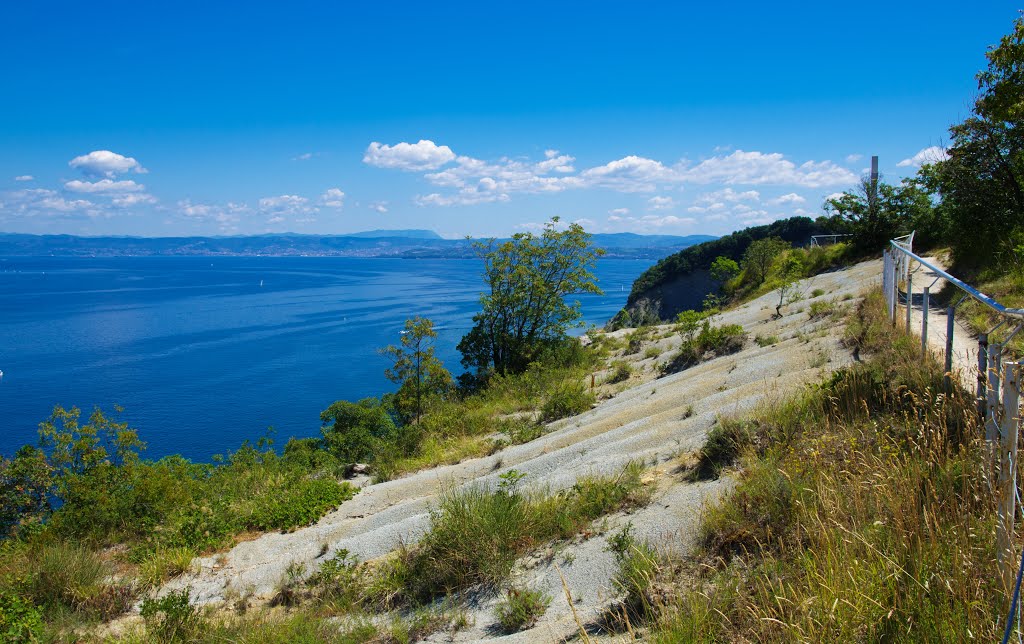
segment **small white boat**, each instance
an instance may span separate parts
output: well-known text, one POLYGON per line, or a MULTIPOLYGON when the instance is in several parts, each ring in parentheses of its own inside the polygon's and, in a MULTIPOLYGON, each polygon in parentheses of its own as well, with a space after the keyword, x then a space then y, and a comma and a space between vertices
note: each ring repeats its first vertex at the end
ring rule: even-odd
POLYGON ((262 287, 263 287, 264 283, 264 280, 261 280, 259 286, 262 287))

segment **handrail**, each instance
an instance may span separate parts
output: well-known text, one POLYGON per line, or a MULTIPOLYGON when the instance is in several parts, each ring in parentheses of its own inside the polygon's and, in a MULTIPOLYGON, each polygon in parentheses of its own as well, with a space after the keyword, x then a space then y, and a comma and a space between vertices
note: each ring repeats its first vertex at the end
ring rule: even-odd
POLYGON ((964 291, 973 298, 1002 315, 1024 321, 1024 309, 1016 308, 1009 308, 941 269, 935 266, 893 240, 890 243, 892 248, 906 255, 964 291))

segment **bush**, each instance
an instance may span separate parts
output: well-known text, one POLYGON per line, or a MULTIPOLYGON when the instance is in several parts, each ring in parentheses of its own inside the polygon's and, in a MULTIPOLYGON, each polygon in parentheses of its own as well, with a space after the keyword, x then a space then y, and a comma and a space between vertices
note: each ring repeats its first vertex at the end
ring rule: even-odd
POLYGON ((697 466, 691 471, 691 480, 701 480, 717 478, 723 468, 732 464, 740 455, 743 449, 751 443, 751 433, 745 424, 736 421, 721 419, 709 432, 705 443, 699 453, 697 466))
POLYGON ((147 637, 163 642, 189 641, 199 635, 204 625, 198 609, 191 604, 190 592, 185 590, 171 592, 161 598, 145 598, 141 607, 141 615, 145 620, 147 637))
POLYGON ((709 320, 705 319, 699 332, 687 339, 684 335, 684 340, 677 354, 667 363, 662 368, 663 375, 677 372, 692 366, 704 360, 709 356, 714 357, 731 354, 741 350, 745 341, 747 334, 740 325, 732 325, 712 326, 709 320))
POLYGON ((632 368, 625 362, 621 361, 617 361, 612 363, 610 372, 607 378, 606 383, 613 384, 626 381, 632 376, 632 368))
POLYGON ((246 522, 249 528, 260 530, 289 530, 299 527, 309 525, 328 512, 333 510, 354 495, 354 490, 346 483, 341 483, 332 479, 302 479, 273 497, 264 497, 256 508, 250 520, 246 522))
POLYGON ((496 608, 498 622, 506 633, 512 633, 532 627, 547 609, 551 601, 549 596, 540 591, 512 587, 507 590, 504 600, 496 608))
POLYGON ((594 396, 586 390, 582 383, 576 382, 567 382, 560 385, 556 390, 552 392, 544 403, 541 409, 542 421, 551 422, 563 418, 579 414, 590 409, 594 402, 594 396))
POLYGON ((833 300, 818 300, 820 301, 811 302, 809 308, 809 318, 813 320, 833 315, 837 312, 838 308, 836 302, 833 300))
POLYGON ((42 640, 43 628, 42 615, 38 608, 21 596, 0 589, 0 640, 14 644, 36 642, 42 640))
POLYGON ((365 462, 371 460, 381 444, 395 440, 397 433, 397 426, 379 399, 365 398, 355 403, 341 400, 334 403, 321 413, 322 432, 326 449, 343 462, 365 462))
POLYGON ((632 523, 628 523, 622 529, 608 539, 609 548, 615 556, 618 568, 612 583, 624 594, 623 603, 627 613, 636 617, 646 616, 652 608, 652 603, 649 597, 649 590, 655 580, 659 567, 657 554, 649 544, 637 541, 632 532, 632 523))
POLYGON ((755 343, 760 347, 771 346, 777 344, 780 340, 777 336, 773 335, 763 336, 759 334, 754 337, 755 343))

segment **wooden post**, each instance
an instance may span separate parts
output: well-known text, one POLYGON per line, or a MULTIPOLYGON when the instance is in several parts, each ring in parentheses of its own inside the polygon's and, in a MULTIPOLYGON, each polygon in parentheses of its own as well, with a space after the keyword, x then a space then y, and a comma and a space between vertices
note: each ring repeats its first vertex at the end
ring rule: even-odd
POLYGON ((591 376, 590 389, 592 395, 594 390, 595 384, 595 374, 592 373, 591 376))
POLYGON ((985 420, 986 432, 986 440, 993 442, 999 440, 1000 434, 1000 425, 998 415, 998 409, 1000 402, 1000 377, 1001 347, 997 344, 990 344, 988 348, 987 365, 986 404, 987 412, 985 420))
POLYGON ((1015 576, 1016 560, 1013 537, 1016 503, 1016 466, 1019 425, 1019 363, 1008 362, 1003 368, 1002 409, 1000 427, 1000 448, 999 453, 1000 463, 998 493, 997 555, 1001 579, 1006 590, 1011 590, 1015 576))
POLYGON ((928 325, 930 298, 930 287, 925 286, 923 290, 922 309, 922 331, 921 336, 922 360, 925 360, 928 353, 928 325))

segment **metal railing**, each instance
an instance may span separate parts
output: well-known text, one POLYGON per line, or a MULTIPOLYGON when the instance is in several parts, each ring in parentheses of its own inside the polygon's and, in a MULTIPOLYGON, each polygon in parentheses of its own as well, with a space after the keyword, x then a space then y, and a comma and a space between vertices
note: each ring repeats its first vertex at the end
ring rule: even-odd
MULTIPOLYGON (((929 353, 928 326, 931 304, 931 290, 939 281, 945 281, 964 294, 946 309, 945 366, 947 392, 952 383, 956 308, 970 298, 994 312, 997 322, 988 332, 977 334, 977 411, 985 426, 985 440, 992 456, 996 485, 994 490, 998 503, 997 556, 1002 580, 1007 588, 1012 585, 1016 564, 1013 536, 1017 498, 1017 451, 1021 420, 1020 404, 1023 362, 1007 360, 1010 342, 1024 327, 1024 309, 1007 307, 913 252, 913 234, 894 239, 883 253, 883 292, 889 318, 894 325, 898 324, 900 304, 904 307, 905 327, 908 333, 912 332, 912 313, 914 306, 914 274, 924 268, 935 279, 921 290, 921 337, 922 357, 929 353)), ((969 376, 963 369, 956 369, 961 377, 969 376)))

